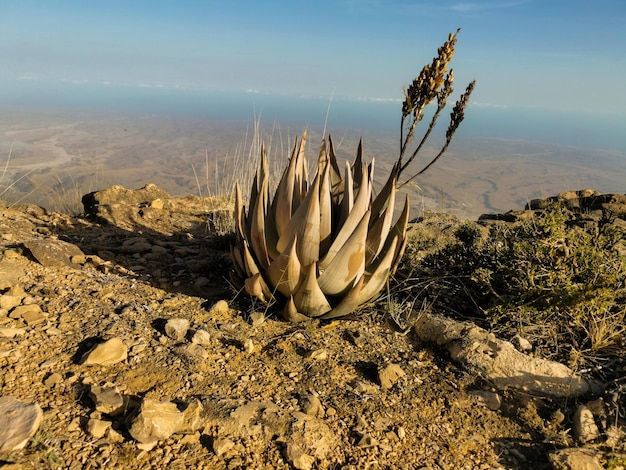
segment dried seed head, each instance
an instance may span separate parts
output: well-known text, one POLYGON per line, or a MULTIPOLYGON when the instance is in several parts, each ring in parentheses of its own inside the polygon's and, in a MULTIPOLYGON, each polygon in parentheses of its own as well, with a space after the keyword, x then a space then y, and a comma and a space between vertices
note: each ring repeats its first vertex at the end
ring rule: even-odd
POLYGON ((475 86, 475 79, 467 86, 466 90, 456 103, 451 113, 451 120, 448 129, 446 133, 446 137, 447 141, 450 141, 460 124, 464 118, 464 113, 465 109, 469 103, 469 99, 473 90, 475 86))
POLYGON ((421 120, 421 115, 424 108, 437 97, 441 87, 447 83, 447 72, 449 64, 453 57, 459 29, 456 33, 450 34, 448 39, 438 50, 438 56, 434 58, 431 64, 424 66, 418 77, 415 78, 407 90, 405 90, 405 101, 403 102, 402 115, 404 119, 412 113, 417 121, 421 120))

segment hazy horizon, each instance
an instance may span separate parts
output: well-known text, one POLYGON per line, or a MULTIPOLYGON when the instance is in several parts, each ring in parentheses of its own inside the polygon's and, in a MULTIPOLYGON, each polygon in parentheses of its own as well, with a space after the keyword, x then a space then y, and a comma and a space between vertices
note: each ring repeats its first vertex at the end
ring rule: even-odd
MULTIPOLYGON (((379 178, 398 155, 400 102, 374 102, 318 97, 304 97, 162 89, 106 88, 70 85, 44 88, 30 85, 13 97, 0 93, 0 160, 14 147, 2 186, 20 179, 12 190, 14 198, 51 208, 60 194, 79 203, 82 194, 118 183, 133 190, 153 182, 175 196, 216 193, 232 184, 236 170, 230 161, 237 155, 249 171, 247 152, 256 119, 260 120, 264 138, 273 139, 277 164, 283 167, 290 150, 290 142, 307 127, 311 133, 309 156, 314 159, 322 130, 333 134, 340 159, 352 159, 359 137, 364 138, 366 159, 376 158, 379 178)), ((625 124, 607 115, 589 122, 589 114, 579 115, 525 109, 493 108, 470 105, 446 156, 410 189, 413 215, 427 209, 442 210, 469 219, 486 212, 504 212, 522 207, 530 199, 591 187, 602 192, 626 192, 626 150, 621 132, 625 124)), ((426 159, 443 140, 449 112, 445 112, 424 154, 426 159)), ((424 132, 427 121, 417 127, 424 132)))
MULTIPOLYGON (((350 129, 366 134, 374 132, 398 132, 402 97, 401 92, 396 100, 374 101, 339 98, 332 96, 302 96, 202 90, 172 90, 168 89, 65 84, 49 86, 29 82, 21 85, 17 92, 7 93, 0 89, 0 104, 18 109, 42 109, 82 112, 105 112, 123 114, 153 114, 167 116, 193 117, 246 122, 258 117, 266 124, 275 123, 286 128, 312 126, 321 130, 326 123, 327 131, 350 129)), ((610 113, 567 112, 527 107, 492 107, 471 103, 466 111, 466 118, 456 135, 467 137, 517 139, 532 142, 623 152, 626 159, 626 139, 623 134, 626 127, 626 116, 610 113)), ((438 125, 439 134, 445 132, 450 108, 442 116, 438 125)))

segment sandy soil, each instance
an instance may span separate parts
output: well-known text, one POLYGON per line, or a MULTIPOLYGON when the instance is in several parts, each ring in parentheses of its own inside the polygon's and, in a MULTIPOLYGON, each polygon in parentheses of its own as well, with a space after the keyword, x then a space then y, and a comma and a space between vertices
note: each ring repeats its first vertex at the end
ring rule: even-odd
POLYGON ((499 390, 450 361, 448 355, 420 341, 409 331, 400 331, 381 306, 366 310, 353 319, 328 323, 287 324, 274 314, 236 294, 225 279, 230 268, 227 238, 208 232, 205 213, 192 207, 188 212, 145 207, 135 219, 119 220, 117 226, 44 211, 34 206, 13 206, 0 213, 0 294, 19 298, 18 305, 34 307, 36 314, 19 317, 13 307, 0 310, 0 395, 38 404, 44 411, 43 421, 25 448, 0 457, 1 468, 221 468, 432 469, 549 468, 548 453, 574 445, 568 432, 576 403, 499 390), (150 401, 170 403, 187 417, 186 425, 156 442, 138 442, 132 431, 138 413, 150 401), (124 359, 105 365, 85 365, 83 356, 96 345, 113 338, 121 339, 126 351, 124 359), (98 386, 116 390, 125 405, 114 413, 96 404, 98 386), (182 335, 171 330, 171 320, 189 320, 182 335))

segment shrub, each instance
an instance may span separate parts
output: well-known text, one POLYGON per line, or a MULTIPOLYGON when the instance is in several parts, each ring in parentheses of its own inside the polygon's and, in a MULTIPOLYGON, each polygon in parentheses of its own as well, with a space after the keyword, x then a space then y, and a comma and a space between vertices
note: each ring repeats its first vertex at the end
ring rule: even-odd
POLYGON ((496 223, 487 231, 474 222, 461 223, 454 231, 454 240, 420 260, 408 261, 403 273, 406 278, 430 279, 432 283, 429 289, 421 294, 437 301, 439 305, 462 317, 480 317, 486 326, 510 338, 518 334, 532 341, 541 355, 556 358, 577 368, 592 367, 598 370, 626 357, 624 338, 626 331, 626 258, 618 253, 618 247, 625 239, 624 230, 607 218, 584 228, 571 223, 572 214, 560 203, 553 203, 541 212, 514 223, 496 223))

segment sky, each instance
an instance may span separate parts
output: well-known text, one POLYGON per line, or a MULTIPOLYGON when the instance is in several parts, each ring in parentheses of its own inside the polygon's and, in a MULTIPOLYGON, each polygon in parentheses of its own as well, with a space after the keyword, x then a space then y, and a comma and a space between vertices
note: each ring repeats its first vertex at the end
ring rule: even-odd
POLYGON ((0 10, 0 103, 28 96, 24 89, 46 89, 61 85, 81 89, 144 89, 225 92, 370 101, 402 100, 402 91, 434 55, 449 33, 461 28, 453 64, 457 97, 472 78, 478 81, 470 106, 488 109, 518 109, 577 114, 626 121, 626 27, 626 2, 622 0, 305 0, 186 0, 105 0, 3 0, 0 10))

